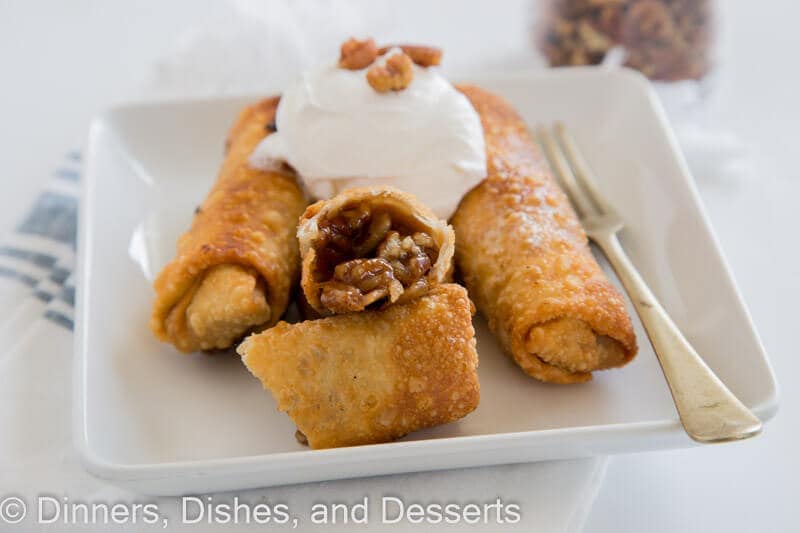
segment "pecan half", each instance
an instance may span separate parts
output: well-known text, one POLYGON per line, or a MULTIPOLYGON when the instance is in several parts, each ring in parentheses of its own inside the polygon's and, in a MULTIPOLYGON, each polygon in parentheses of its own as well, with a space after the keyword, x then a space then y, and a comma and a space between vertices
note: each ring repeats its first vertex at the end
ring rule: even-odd
POLYGON ((374 39, 358 40, 354 38, 350 38, 341 45, 340 52, 339 67, 350 70, 359 70, 365 68, 373 63, 379 54, 374 39))
POLYGON ((367 81, 373 89, 380 93, 391 91, 399 91, 405 89, 410 84, 413 79, 413 64, 409 56, 403 53, 395 53, 389 57, 383 65, 377 64, 372 66, 367 72, 367 81))
POLYGON ((400 48, 416 64, 423 67, 435 66, 440 64, 443 54, 442 49, 436 47, 420 45, 389 45, 381 47, 378 51, 378 55, 384 55, 393 48, 400 48))

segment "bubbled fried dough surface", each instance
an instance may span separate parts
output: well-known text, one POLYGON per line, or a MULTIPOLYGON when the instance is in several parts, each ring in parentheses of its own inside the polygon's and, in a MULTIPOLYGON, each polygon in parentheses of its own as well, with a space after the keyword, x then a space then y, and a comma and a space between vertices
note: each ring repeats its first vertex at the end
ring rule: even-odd
POLYGON ((281 322, 273 328, 247 338, 238 349, 246 366, 272 393, 278 404, 278 409, 287 413, 306 437, 312 449, 386 442, 420 429, 458 420, 476 408, 479 400, 478 361, 471 318, 473 310, 465 289, 456 284, 445 284, 432 289, 427 296, 383 310, 335 316, 296 324, 281 322))
POLYGON ((626 356, 623 346, 606 335, 597 335, 586 322, 572 318, 558 318, 533 327, 529 332, 525 346, 528 353, 535 354, 540 359, 551 365, 573 372, 589 372, 614 367, 624 363, 626 356))
POLYGON ((451 221, 456 233, 456 263, 472 298, 505 349, 526 373, 541 380, 559 383, 581 382, 591 378, 591 370, 627 363, 636 354, 636 340, 622 297, 607 279, 591 253, 586 236, 565 195, 556 184, 541 153, 529 137, 524 123, 509 104, 502 99, 477 87, 459 86, 481 116, 487 151, 487 179, 465 196, 451 221), (625 353, 620 359, 604 351, 606 340, 595 341, 604 346, 593 356, 585 356, 577 346, 590 344, 583 339, 588 329, 592 335, 606 337, 619 345, 609 350, 625 353), (560 317, 572 319, 560 328, 533 329, 560 317), (569 346, 559 351, 553 348, 555 342, 540 335, 555 335, 569 346), (544 354, 533 353, 529 348, 546 350, 544 354))
POLYGON ((206 350, 227 348, 249 331, 254 326, 268 322, 272 314, 260 277, 253 269, 233 264, 222 264, 209 269, 198 289, 193 295, 185 312, 190 332, 197 340, 202 349, 206 350))
MULTIPOLYGON (((211 334, 211 339, 196 335, 191 329, 185 311, 191 307, 193 297, 199 292, 217 305, 224 305, 225 296, 210 289, 199 291, 209 269, 218 265, 240 265, 253 277, 252 287, 260 286, 269 307, 267 322, 251 325, 261 327, 276 322, 288 306, 290 288, 299 275, 299 254, 295 236, 296 222, 306 205, 304 196, 293 174, 257 170, 250 167, 246 161, 254 148, 269 132, 267 125, 274 121, 278 97, 266 99, 243 110, 230 132, 227 144, 227 153, 216 182, 203 203, 196 212, 191 228, 179 238, 175 257, 162 271, 153 283, 156 295, 150 322, 151 329, 160 340, 173 343, 180 351, 189 352, 219 344, 219 332, 240 322, 243 317, 237 315, 231 323, 205 324, 205 330, 211 334)), ((257 318, 247 304, 241 314, 257 318)), ((208 319, 195 315, 193 322, 198 326, 208 319)), ((199 303, 192 309, 210 308, 210 304, 199 303)))
POLYGON ((169 338, 181 338, 182 342, 202 350, 214 350, 228 348, 255 326, 269 322, 271 311, 260 276, 250 268, 232 264, 221 264, 208 269, 180 299, 169 312, 164 320, 164 326, 169 338))

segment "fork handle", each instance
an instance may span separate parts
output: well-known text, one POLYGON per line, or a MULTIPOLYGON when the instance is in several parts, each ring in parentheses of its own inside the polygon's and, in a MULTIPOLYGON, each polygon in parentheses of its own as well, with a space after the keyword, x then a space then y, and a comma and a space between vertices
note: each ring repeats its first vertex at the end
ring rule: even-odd
POLYGON ((623 249, 615 232, 591 237, 605 254, 630 297, 647 333, 668 384, 681 421, 688 435, 696 441, 705 443, 744 439, 758 434, 761 430, 761 422, 748 408, 744 406, 703 361, 657 300, 623 249))

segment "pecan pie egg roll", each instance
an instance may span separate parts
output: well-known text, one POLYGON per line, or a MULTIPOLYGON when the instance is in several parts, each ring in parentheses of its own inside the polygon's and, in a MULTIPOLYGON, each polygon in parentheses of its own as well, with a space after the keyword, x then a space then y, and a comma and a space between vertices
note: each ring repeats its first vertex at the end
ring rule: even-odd
POLYGON ((477 87, 461 86, 460 90, 468 97, 481 117, 487 150, 487 179, 465 196, 451 221, 457 237, 456 265, 478 309, 487 319, 490 328, 513 359, 528 375, 546 382, 572 383, 590 380, 592 371, 625 365, 637 352, 635 335, 621 295, 607 279, 591 253, 586 236, 566 196, 557 185, 540 151, 530 138, 522 120, 506 101, 477 87))
POLYGON ((191 228, 178 239, 176 258, 165 266, 153 284, 156 295, 150 322, 151 329, 160 340, 171 343, 184 352, 227 348, 251 330, 276 323, 288 305, 290 290, 299 273, 299 253, 295 237, 296 221, 307 204, 292 172, 256 170, 248 165, 248 157, 255 147, 271 131, 278 100, 275 96, 244 109, 229 134, 226 156, 217 180, 202 205, 197 209, 191 228))
POLYGON ((412 195, 393 188, 384 186, 348 189, 329 200, 320 201, 308 207, 300 220, 297 233, 302 260, 301 286, 308 305, 323 316, 360 311, 411 300, 425 294, 432 286, 445 282, 451 276, 455 237, 451 227, 438 218, 412 195))
POLYGON ((416 430, 458 420, 474 410, 479 403, 478 359, 471 317, 474 311, 465 289, 455 283, 434 286, 427 295, 403 304, 393 305, 381 310, 346 314, 292 324, 281 322, 274 327, 246 338, 237 349, 245 365, 273 395, 280 410, 288 414, 312 448, 326 448, 387 442, 416 430))

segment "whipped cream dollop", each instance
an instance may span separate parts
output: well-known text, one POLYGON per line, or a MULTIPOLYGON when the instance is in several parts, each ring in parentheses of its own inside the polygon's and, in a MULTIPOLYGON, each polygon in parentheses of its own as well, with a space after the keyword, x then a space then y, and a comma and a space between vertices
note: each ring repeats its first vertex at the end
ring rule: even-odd
MULTIPOLYGON (((479 116, 465 96, 454 88, 435 68, 414 65, 414 79, 407 88, 396 92, 378 93, 368 84, 365 74, 367 69, 351 70, 330 66, 306 72, 299 82, 282 94, 276 117, 277 132, 266 137, 251 154, 249 164, 255 168, 272 169, 285 161, 297 171, 311 195, 319 199, 329 198, 346 188, 371 185, 392 185, 415 195, 439 216, 446 219, 452 215, 463 195, 480 182, 486 175, 485 143, 479 116)), ((393 54, 394 50, 381 57, 380 61, 393 54)))

